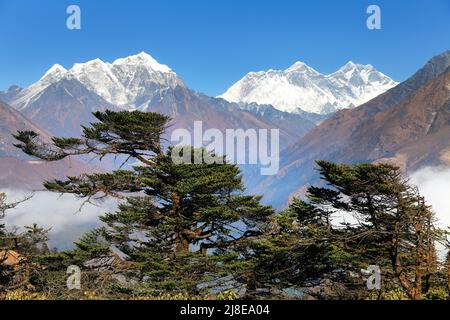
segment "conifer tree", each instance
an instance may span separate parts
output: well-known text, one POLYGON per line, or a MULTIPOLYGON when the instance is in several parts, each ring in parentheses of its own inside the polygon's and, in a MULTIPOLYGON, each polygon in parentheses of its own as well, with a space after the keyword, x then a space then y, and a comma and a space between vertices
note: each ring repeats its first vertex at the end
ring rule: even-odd
POLYGON ((349 271, 356 272, 364 265, 357 263, 359 255, 337 245, 333 239, 338 239, 346 236, 348 229, 337 229, 332 226, 332 210, 318 207, 312 202, 307 202, 294 198, 289 207, 277 217, 275 226, 264 239, 254 241, 251 248, 255 258, 253 270, 247 275, 254 278, 258 287, 270 290, 269 296, 284 296, 288 288, 302 297, 309 296, 318 299, 361 298, 358 291, 363 285, 362 281, 351 276, 349 271))
MULTIPOLYGON (((213 282, 225 274, 216 270, 223 265, 223 258, 233 256, 232 247, 263 235, 265 223, 274 214, 271 208, 260 204, 260 197, 245 195, 239 168, 234 164, 176 163, 172 160, 172 152, 182 153, 190 150, 192 158, 196 153, 194 149, 177 149, 170 148, 165 152, 162 147, 161 138, 169 120, 166 116, 154 113, 105 111, 94 113, 99 122, 83 128, 83 138, 53 138, 53 145, 42 144, 35 132, 19 132, 16 136, 20 143, 15 145, 28 154, 49 161, 56 161, 72 155, 94 154, 103 157, 109 155, 123 156, 141 163, 130 170, 121 169, 106 173, 86 174, 79 177, 70 177, 65 181, 47 181, 44 186, 50 191, 75 194, 90 201, 102 196, 112 196, 123 200, 116 212, 109 213, 101 218, 107 227, 97 231, 95 237, 84 238, 77 248, 95 252, 95 248, 103 248, 99 239, 102 238, 140 264, 147 280, 155 290, 176 290, 182 287, 196 294, 199 283, 213 282)), ((203 155, 208 151, 200 150, 203 155)))
POLYGON ((254 259, 252 273, 245 269, 245 275, 253 279, 259 287, 283 294, 287 288, 294 288, 319 298, 367 298, 368 292, 361 270, 373 264, 381 267, 384 291, 400 288, 412 299, 420 299, 431 292, 439 273, 435 244, 444 239, 444 232, 435 226, 434 214, 416 188, 410 185, 402 176, 398 167, 385 164, 363 164, 353 165, 337 164, 325 161, 318 161, 318 170, 326 186, 311 186, 308 190, 306 200, 295 199, 290 205, 277 219, 276 228, 269 233, 267 237, 253 242, 252 252, 254 259), (326 288, 317 294, 317 290, 308 290, 312 288, 326 288))
POLYGON ((331 210, 331 213, 347 214, 354 221, 343 225, 342 235, 330 237, 328 241, 341 248, 346 250, 358 258, 353 261, 365 264, 378 265, 383 268, 390 267, 389 270, 409 297, 413 299, 421 299, 431 288, 431 278, 436 271, 436 265, 435 242, 442 240, 443 233, 435 225, 434 214, 416 188, 408 184, 407 180, 403 179, 399 168, 388 164, 364 164, 352 165, 336 164, 325 161, 318 161, 318 170, 328 187, 311 187, 308 191, 309 205, 313 206, 307 211, 311 213, 331 210))
MULTIPOLYGON (((15 243, 10 240, 16 239, 14 238, 12 233, 7 231, 5 225, 0 223, 0 291, 7 289, 7 286, 13 273, 10 267, 5 266, 3 263, 7 257, 7 253, 11 248, 11 243, 15 243)), ((5 217, 6 211, 15 208, 21 201, 13 203, 7 203, 7 197, 5 193, 0 192, 0 221, 5 217)), ((22 200, 24 201, 29 198, 22 200)))
MULTIPOLYGON (((7 211, 15 208, 21 203, 30 199, 31 197, 32 196, 27 196, 23 199, 19 201, 13 202, 7 202, 7 196, 4 192, 0 192, 0 222, 5 216, 7 211)), ((6 228, 5 224, 0 224, 0 250, 3 249, 10 249, 11 243, 10 245, 11 239, 10 241, 11 237, 10 232, 7 231, 6 228)))
MULTIPOLYGON (((5 217, 6 211, 12 209, 16 207, 20 202, 12 203, 7 203, 7 196, 5 193, 1 192, 0 193, 0 219, 2 219, 5 217)), ((23 200, 24 201, 28 199, 23 200)))
MULTIPOLYGON (((2 287, 5 283, 7 281, 6 276, 7 268, 4 267, 2 262, 5 258, 0 255, 0 292, 2 287)), ((5 240, 6 234, 5 225, 0 223, 0 251, 4 248, 5 244, 5 240)), ((0 220, 4 215, 5 210, 6 212, 6 207, 5 202, 6 196, 4 193, 0 193, 0 220)))
POLYGON ((28 256, 34 256, 44 254, 50 251, 48 247, 49 236, 48 235, 52 228, 44 228, 34 223, 24 227, 25 231, 20 236, 20 243, 19 245, 20 251, 28 256))

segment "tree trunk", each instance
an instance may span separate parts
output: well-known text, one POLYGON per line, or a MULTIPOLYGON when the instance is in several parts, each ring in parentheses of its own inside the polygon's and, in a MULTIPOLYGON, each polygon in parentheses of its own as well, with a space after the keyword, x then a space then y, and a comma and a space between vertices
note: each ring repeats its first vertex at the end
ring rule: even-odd
POLYGON ((189 242, 182 234, 182 232, 178 232, 176 236, 176 240, 177 244, 176 245, 175 252, 177 256, 181 255, 185 255, 189 253, 189 242))
POLYGON ((399 250, 399 227, 395 225, 393 232, 391 242, 391 251, 390 253, 391 257, 391 261, 394 272, 398 279, 402 287, 406 292, 411 299, 415 299, 416 295, 416 291, 407 277, 404 272, 402 264, 400 258, 398 250, 399 250))
MULTIPOLYGON (((185 255, 189 253, 189 241, 182 230, 177 230, 175 238, 176 242, 175 253, 177 256, 181 255, 185 255)), ((179 211, 181 204, 181 199, 179 195, 175 192, 173 192, 172 195, 172 212, 173 216, 182 219, 181 214, 180 216, 179 211)))
POLYGON ((416 300, 421 300, 422 298, 422 292, 423 264, 422 266, 423 258, 423 238, 420 226, 415 226, 417 239, 416 243, 415 270, 415 284, 414 295, 413 299, 416 300))

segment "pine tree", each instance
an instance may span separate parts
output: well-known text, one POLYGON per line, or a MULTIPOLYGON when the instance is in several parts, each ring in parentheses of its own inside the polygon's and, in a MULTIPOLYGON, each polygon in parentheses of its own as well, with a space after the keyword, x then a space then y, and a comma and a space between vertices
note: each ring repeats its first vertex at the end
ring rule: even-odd
POLYGON ((360 270, 372 265, 381 267, 384 293, 400 287, 410 299, 420 299, 431 292, 434 284, 439 285, 439 267, 436 255, 435 243, 444 239, 445 233, 435 226, 434 214, 416 188, 403 179, 399 168, 385 164, 363 164, 353 165, 337 164, 325 161, 318 161, 318 170, 326 186, 311 186, 308 190, 306 200, 295 199, 290 205, 276 220, 275 225, 265 238, 254 241, 250 251, 248 260, 253 262, 252 269, 244 270, 243 275, 254 281, 254 286, 271 290, 271 296, 276 292, 281 295, 289 288, 314 295, 318 298, 367 298, 368 291, 360 270), (319 285, 325 289, 316 294, 318 290, 308 290, 312 287, 316 289, 319 285), (345 221, 337 222, 336 218, 345 216, 345 221))
POLYGON ((385 269, 390 265, 390 271, 410 298, 419 299, 431 289, 431 278, 436 269, 435 242, 442 240, 442 232, 435 225, 434 214, 416 188, 409 185, 407 180, 403 179, 399 168, 388 164, 359 164, 355 166, 331 163, 326 161, 318 161, 319 173, 330 187, 311 187, 308 191, 308 197, 315 210, 331 210, 337 213, 346 213, 354 219, 355 223, 345 225, 347 236, 333 237, 329 241, 357 255, 359 263, 377 265, 385 269))
MULTIPOLYGON (((0 222, 5 216, 7 211, 13 209, 18 206, 21 202, 28 200, 31 197, 27 197, 20 201, 12 203, 8 203, 7 200, 7 196, 4 192, 0 192, 0 222)), ((5 224, 0 224, 0 250, 3 250, 10 249, 11 245, 11 237, 10 232, 7 231, 6 228, 5 224)))
MULTIPOLYGON (((14 274, 13 270, 9 267, 4 265, 3 262, 7 259, 9 251, 16 242, 16 236, 13 232, 7 231, 4 224, 0 224, 0 291, 6 290, 11 279, 14 274)), ((7 203, 7 197, 5 193, 0 192, 0 220, 4 218, 7 211, 14 208, 23 201, 27 200, 28 198, 18 202, 12 203, 7 203)))
POLYGON ((108 155, 125 156, 141 163, 130 170, 117 170, 109 173, 87 174, 77 177, 70 177, 65 181, 48 181, 44 186, 51 191, 74 194, 91 201, 99 197, 112 196, 123 200, 116 212, 106 214, 101 219, 107 226, 98 231, 95 239, 91 237, 88 245, 85 239, 78 245, 78 249, 91 250, 99 245, 100 237, 129 256, 131 260, 140 263, 150 287, 156 291, 184 289, 196 294, 199 290, 199 284, 212 283, 227 273, 223 269, 223 259, 237 256, 232 251, 236 246, 263 235, 265 224, 273 214, 272 208, 260 204, 260 197, 245 195, 241 174, 237 166, 229 163, 197 164, 179 164, 172 160, 173 152, 182 153, 190 150, 193 158, 197 153, 206 154, 206 150, 182 149, 169 148, 165 153, 161 145, 161 138, 169 119, 162 115, 154 113, 105 111, 93 113, 99 121, 90 128, 83 127, 83 138, 53 138, 54 145, 40 144, 38 135, 33 132, 20 132, 15 136, 21 143, 16 145, 26 153, 48 161, 55 161, 73 155, 95 154, 101 157, 108 155))
POLYGON ((48 235, 52 228, 45 228, 34 223, 29 226, 25 226, 25 232, 20 235, 20 251, 28 256, 33 256, 45 254, 50 251, 48 247, 49 236, 48 235))
MULTIPOLYGON (((9 205, 6 205, 5 200, 6 202, 6 194, 2 193, 0 193, 0 221, 3 217, 4 218, 6 210, 9 208, 9 205)), ((5 225, 0 223, 0 250, 3 246, 4 248, 4 238, 6 235, 6 230, 5 225)))
MULTIPOLYGON (((0 291, 7 281, 7 269, 3 264, 4 259, 5 261, 5 257, 3 257, 1 253, 0 256, 0 291)), ((6 234, 5 225, 0 223, 0 253, 3 249, 4 251, 5 244, 5 240, 6 234)), ((6 210, 4 200, 5 202, 6 196, 2 193, 0 193, 0 216, 3 217, 6 210)))
POLYGON ((20 202, 14 203, 8 203, 6 202, 7 198, 6 194, 2 192, 0 192, 0 219, 2 219, 5 217, 6 211, 15 208, 19 203, 20 202))
POLYGON ((255 262, 252 272, 247 275, 254 278, 258 288, 267 288, 270 292, 269 296, 285 295, 288 290, 295 292, 301 296, 311 296, 318 299, 358 298, 358 289, 362 288, 362 283, 357 284, 358 279, 351 278, 349 271, 357 272, 362 265, 358 263, 358 255, 337 245, 334 240, 346 236, 347 230, 335 229, 332 225, 331 218, 332 210, 320 208, 311 203, 297 199, 294 199, 288 208, 277 217, 275 226, 264 239, 253 242, 252 250, 255 262))

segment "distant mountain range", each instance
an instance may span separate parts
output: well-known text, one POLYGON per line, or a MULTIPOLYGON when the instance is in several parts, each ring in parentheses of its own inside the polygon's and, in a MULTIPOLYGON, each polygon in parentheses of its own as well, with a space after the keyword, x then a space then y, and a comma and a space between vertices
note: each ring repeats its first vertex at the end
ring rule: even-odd
POLYGON ((295 144, 281 153, 281 170, 277 176, 262 178, 252 192, 263 192, 268 200, 278 208, 286 205, 290 197, 303 194, 307 185, 311 183, 317 183, 319 178, 315 168, 315 160, 321 159, 344 163, 373 162, 385 161, 392 162, 402 167, 406 173, 410 173, 425 166, 450 166, 450 50, 433 58, 411 78, 372 100, 354 109, 344 110, 338 112, 312 130, 295 144))
MULTIPOLYGON (((46 72, 41 79, 27 88, 12 87, 8 90, 0 93, 0 99, 8 103, 37 127, 53 136, 79 136, 81 132, 80 125, 88 125, 96 119, 92 116, 92 111, 116 110, 135 110, 159 112, 170 116, 172 120, 166 134, 167 138, 173 130, 179 128, 192 129, 195 121, 202 121, 204 130, 215 128, 225 131, 227 129, 280 129, 280 148, 284 148, 292 144, 314 127, 315 123, 304 116, 280 111, 270 106, 249 106, 231 103, 222 99, 210 97, 193 91, 186 87, 184 83, 169 67, 160 64, 144 52, 137 55, 117 60, 110 64, 97 59, 83 64, 75 64, 69 71, 59 65, 55 65, 46 72)), ((0 138, 3 143, 11 145, 11 136, 7 140, 0 138)))
POLYGON ((306 112, 320 114, 329 114, 342 109, 353 108, 366 102, 397 85, 395 81, 377 70, 371 65, 363 65, 349 62, 337 71, 328 75, 323 75, 302 62, 297 62, 286 70, 272 70, 257 72, 250 72, 219 97, 231 102, 239 102, 263 104, 269 104, 282 111, 293 112, 306 112))
POLYGON ((251 73, 220 97, 215 98, 190 90, 178 75, 167 66, 160 64, 145 52, 109 63, 98 59, 75 65, 68 70, 58 64, 54 66, 39 80, 27 88, 12 87, 1 94, 0 120, 0 187, 36 185, 45 178, 58 177, 92 170, 92 165, 73 159, 52 164, 32 161, 12 147, 14 141, 11 134, 19 130, 32 130, 40 132, 44 140, 50 141, 50 136, 80 136, 80 125, 86 125, 95 120, 91 113, 98 110, 135 110, 159 112, 170 116, 172 120, 167 135, 177 128, 192 130, 194 121, 202 121, 204 129, 280 129, 281 170, 277 176, 263 177, 256 167, 242 166, 245 181, 251 193, 265 194, 265 201, 279 208, 285 206, 291 196, 301 194, 308 184, 318 182, 314 160, 322 159, 349 163, 387 161, 395 162, 409 172, 428 165, 450 165, 450 92, 450 52, 448 51, 431 60, 407 81, 399 84, 372 67, 349 63, 332 75, 323 75, 302 63, 297 63, 285 71, 274 71, 251 73))
POLYGON ((157 111, 171 116, 173 120, 170 130, 181 127, 190 128, 195 120, 202 120, 206 128, 212 127, 219 128, 281 128, 282 145, 287 146, 315 126, 313 122, 300 115, 289 114, 277 110, 270 106, 263 107, 271 110, 271 115, 249 110, 241 106, 194 92, 186 87, 182 79, 168 67, 159 63, 145 52, 134 56, 118 59, 112 63, 107 63, 97 59, 84 63, 75 64, 69 71, 59 65, 55 65, 47 71, 41 79, 24 90, 13 85, 7 92, 0 92, 0 98, 27 116, 35 123, 54 135, 63 136, 78 136, 80 132, 80 124, 87 125, 94 120, 91 112, 107 110, 128 110, 157 111), (278 121, 282 117, 283 125, 278 121))

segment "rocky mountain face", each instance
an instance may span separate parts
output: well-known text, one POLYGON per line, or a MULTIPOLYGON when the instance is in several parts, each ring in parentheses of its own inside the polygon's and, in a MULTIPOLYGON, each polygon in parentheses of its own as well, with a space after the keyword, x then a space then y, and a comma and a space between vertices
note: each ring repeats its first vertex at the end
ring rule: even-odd
POLYGON ((109 103, 101 97, 89 90, 81 83, 72 77, 65 77, 62 68, 54 66, 37 82, 29 87, 24 89, 14 91, 15 94, 9 90, 0 95, 1 98, 36 124, 54 136, 76 136, 80 135, 80 124, 87 125, 94 120, 92 113, 93 111, 110 109, 117 110, 115 106, 109 103))
POLYGON ((93 111, 116 110, 120 110, 106 101, 101 97, 90 91, 76 79, 71 79, 63 78, 57 82, 53 83, 40 93, 27 107, 20 111, 41 127, 48 131, 51 135, 67 137, 72 136, 79 136, 81 132, 80 125, 87 125, 96 119, 92 114, 93 111))
POLYGON ((49 142, 50 138, 47 133, 29 120, 22 114, 6 104, 0 101, 0 156, 3 157, 8 156, 15 157, 19 159, 28 159, 28 157, 12 145, 16 142, 13 136, 17 131, 34 131, 40 134, 43 138, 43 140, 49 142))
POLYGON ((19 112, 15 110, 11 107, 0 101, 0 189, 42 189, 42 181, 54 178, 62 178, 68 175, 77 175, 86 172, 92 172, 94 168, 78 161, 73 159, 67 159, 59 162, 49 163, 34 160, 12 145, 17 142, 12 135, 18 131, 27 131, 31 130, 39 133, 43 141, 50 142, 50 137, 44 130, 37 126, 19 112))
POLYGON ((273 70, 249 73, 231 87, 220 97, 231 102, 241 102, 273 105, 277 109, 288 112, 304 112, 320 114, 329 114, 339 110, 358 106, 366 102, 397 85, 395 81, 377 70, 373 66, 357 64, 349 62, 337 71, 328 75, 322 74, 302 62, 297 62, 286 70, 273 70))
POLYGON ((321 159, 347 163, 389 161, 401 166, 408 173, 425 166, 450 165, 450 50, 431 60, 413 76, 403 83, 357 108, 338 112, 306 135, 294 145, 281 154, 282 168, 277 176, 261 179, 254 192, 265 190, 266 197, 277 207, 285 206, 291 196, 301 194, 309 183, 317 183, 319 178, 315 170, 315 160, 321 159))
POLYGON ((12 86, 7 89, 9 90, 4 91, 0 91, 0 101, 10 101, 17 97, 23 89, 20 87, 16 85, 12 85, 12 86))
POLYGON ((215 128, 224 133, 226 129, 280 129, 280 140, 281 148, 286 147, 293 143, 300 137, 304 135, 316 125, 309 121, 298 115, 282 112, 270 106, 265 106, 265 112, 241 109, 236 105, 228 102, 222 99, 218 99, 194 92, 181 85, 173 89, 169 89, 159 92, 155 97, 147 106, 147 110, 168 115, 172 118, 168 134, 175 129, 182 128, 192 132, 194 121, 202 121, 204 126, 204 130, 215 128))

